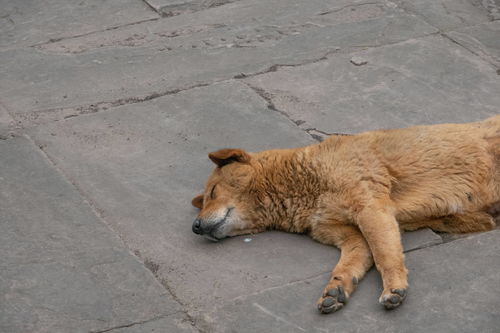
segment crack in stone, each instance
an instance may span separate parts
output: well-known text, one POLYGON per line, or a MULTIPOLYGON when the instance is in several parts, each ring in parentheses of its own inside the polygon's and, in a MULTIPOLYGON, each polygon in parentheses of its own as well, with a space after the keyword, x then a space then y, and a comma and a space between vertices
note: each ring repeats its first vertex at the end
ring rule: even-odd
POLYGON ((233 77, 235 79, 243 79, 252 77, 273 72, 277 72, 280 68, 284 68, 288 67, 292 68, 315 63, 325 60, 327 60, 329 56, 333 54, 340 53, 341 49, 340 48, 336 48, 327 52, 322 56, 318 58, 303 61, 298 63, 292 64, 274 64, 263 70, 249 74, 243 73, 238 74, 233 77))
POLYGON ((314 139, 318 141, 320 141, 316 136, 301 128, 300 127, 300 126, 303 122, 300 120, 296 120, 292 118, 289 114, 282 110, 278 109, 275 105, 272 100, 272 94, 268 93, 264 89, 254 86, 247 82, 242 82, 246 85, 251 89, 259 96, 267 102, 267 106, 269 110, 279 113, 285 117, 300 129, 304 131, 308 134, 314 139))
POLYGON ((105 217, 104 210, 98 207, 88 194, 80 187, 76 181, 67 174, 45 150, 45 146, 38 143, 28 135, 24 134, 23 136, 40 149, 43 156, 52 167, 68 182, 72 185, 81 196, 84 202, 89 206, 96 217, 111 230, 114 235, 121 241, 125 249, 128 249, 130 254, 141 261, 146 268, 151 271, 156 280, 165 288, 170 295, 182 308, 182 310, 167 314, 148 320, 142 322, 138 322, 122 326, 119 326, 104 330, 98 331, 93 331, 90 333, 101 333, 110 331, 114 329, 133 326, 133 325, 140 324, 150 321, 163 318, 178 313, 183 313, 194 327, 196 329, 200 332, 202 331, 195 325, 195 319, 184 309, 185 305, 179 298, 168 284, 165 279, 161 279, 158 274, 159 265, 148 259, 142 260, 139 251, 131 251, 126 241, 122 237, 119 232, 114 229, 111 225, 106 222, 105 217))
MULTIPOLYGON (((450 32, 454 32, 454 30, 448 31, 443 30, 437 27, 427 20, 424 16, 405 7, 404 4, 400 4, 393 1, 387 0, 405 12, 406 14, 411 15, 418 17, 423 21, 432 27, 438 30, 437 34, 466 50, 475 56, 486 62, 491 65, 498 70, 500 65, 491 60, 493 57, 486 52, 481 50, 483 52, 478 52, 464 45, 458 41, 448 34, 450 32)), ((459 28, 468 28, 478 26, 488 22, 481 22, 481 23, 462 26, 459 28)), ((455 16, 461 20, 461 17, 455 16)), ((495 21, 496 19, 490 20, 495 21)))
MULTIPOLYGON (((137 96, 121 98, 114 101, 106 101, 73 107, 65 107, 33 111, 24 113, 18 113, 13 116, 14 120, 23 128, 36 126, 51 121, 57 121, 74 117, 85 114, 96 113, 114 107, 129 104, 133 104, 146 101, 196 88, 208 86, 223 82, 228 82, 234 79, 239 80, 278 71, 284 68, 292 68, 320 62, 328 59, 330 55, 340 53, 352 53, 357 49, 378 48, 407 42, 411 40, 416 40, 439 34, 439 32, 433 32, 422 36, 392 43, 377 45, 356 46, 343 48, 338 47, 317 58, 307 60, 292 64, 274 64, 263 70, 250 73, 241 73, 229 78, 211 81, 201 82, 188 86, 178 88, 174 88, 161 92, 155 92, 142 96, 137 96)), ((270 103, 270 108, 274 111, 280 112, 297 125, 302 125, 301 121, 292 119, 286 112, 277 109, 273 103, 270 103)), ((268 102, 270 102, 266 94, 260 94, 254 87, 250 87, 268 102)), ((316 141, 319 138, 313 136, 316 141)))
POLYGON ((181 312, 183 311, 178 311, 173 313, 156 317, 142 321, 130 323, 131 324, 126 324, 117 326, 102 330, 92 330, 88 333, 103 333, 112 331, 118 329, 131 327, 155 321, 166 318, 171 315, 173 315, 181 312))
MULTIPOLYGON (((314 131, 327 136, 335 135, 339 135, 346 136, 352 134, 338 133, 328 133, 324 131, 320 130, 316 128, 305 128, 299 127, 306 122, 302 120, 296 120, 286 112, 277 108, 273 101, 273 95, 262 88, 253 85, 247 82, 243 81, 243 83, 251 89, 258 95, 267 102, 267 107, 272 111, 280 113, 293 123, 299 128, 304 131, 317 141, 320 142, 324 140, 324 137, 321 136, 314 133, 314 131)), ((278 69, 273 67, 277 65, 275 65, 270 67, 271 71, 275 71, 278 69)))
POLYGON ((210 83, 199 83, 184 87, 171 89, 161 92, 155 92, 142 96, 129 97, 118 99, 114 101, 104 101, 76 107, 57 108, 44 110, 38 110, 25 113, 14 114, 14 120, 21 124, 26 123, 24 127, 29 127, 38 125, 50 121, 58 121, 64 119, 68 119, 82 115, 95 113, 119 106, 144 102, 165 96, 172 95, 188 90, 211 85, 221 81, 217 81, 210 83))
MULTIPOLYGON (((57 121, 61 118, 66 119, 79 116, 79 115, 95 113, 114 107, 130 104, 134 104, 151 100, 168 95, 172 95, 195 88, 203 87, 222 82, 229 81, 233 79, 240 79, 277 71, 281 68, 286 67, 296 67, 321 61, 327 59, 330 54, 337 53, 338 50, 328 52, 324 55, 318 58, 294 64, 276 64, 272 65, 265 70, 249 74, 243 74, 237 75, 233 78, 217 80, 210 82, 202 82, 179 88, 175 88, 162 92, 154 92, 147 95, 122 98, 114 101, 104 101, 76 107, 57 108, 44 110, 38 110, 25 113, 16 114, 13 119, 20 123, 28 122, 27 127, 39 125, 41 123, 45 123, 44 118, 50 121, 57 121), (62 115, 58 117, 57 114, 62 115), (36 120, 41 119, 41 121, 36 120)), ((282 113, 288 118, 291 119, 286 113, 282 113)), ((270 107, 275 107, 271 102, 270 107)), ((273 111, 281 112, 274 108, 273 111)))
POLYGON ((382 3, 378 2, 364 2, 366 3, 350 4, 346 5, 341 7, 326 11, 315 14, 320 16, 327 15, 333 13, 339 12, 345 9, 349 8, 353 8, 360 7, 366 5, 382 5, 382 3))
POLYGON ((71 36, 55 38, 50 38, 48 41, 34 44, 29 46, 30 47, 38 47, 53 43, 58 42, 65 40, 74 39, 82 37, 100 33, 108 31, 116 30, 124 27, 136 25, 141 24, 147 22, 156 21, 160 19, 161 18, 151 18, 121 25, 111 27, 104 29, 85 33, 71 36))
POLYGON ((153 7, 155 6, 153 6, 146 0, 142 0, 143 4, 144 2, 146 6, 156 13, 160 15, 162 14, 156 10, 157 9, 153 7))
POLYGON ((324 137, 313 133, 315 132, 319 133, 327 137, 332 136, 351 136, 355 134, 346 133, 334 132, 330 133, 316 128, 308 128, 304 130, 309 133, 312 136, 318 141, 320 142, 324 140, 326 138, 324 137))
MULTIPOLYGON (((177 295, 173 289, 168 283, 167 279, 161 277, 159 273, 160 268, 160 264, 156 263, 156 262, 149 258, 144 258, 143 261, 144 266, 149 270, 150 270, 153 275, 167 291, 172 298, 182 307, 182 312, 187 318, 193 327, 200 332, 202 331, 196 325, 196 319, 185 309, 186 305, 177 295)), ((140 259, 141 259, 139 251, 134 251, 134 254, 140 259)))
POLYGON ((497 62, 493 60, 494 58, 485 51, 480 49, 478 50, 468 47, 447 33, 441 31, 440 35, 444 38, 448 39, 448 40, 466 50, 491 65, 496 69, 500 69, 500 63, 497 62))

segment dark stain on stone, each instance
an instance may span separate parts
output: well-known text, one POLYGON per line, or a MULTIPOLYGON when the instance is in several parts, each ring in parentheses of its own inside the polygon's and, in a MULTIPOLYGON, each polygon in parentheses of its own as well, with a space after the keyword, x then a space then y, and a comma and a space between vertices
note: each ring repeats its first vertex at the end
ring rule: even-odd
POLYGON ((145 258, 144 263, 145 267, 149 269, 156 277, 158 272, 160 266, 158 265, 160 264, 156 263, 150 259, 149 258, 145 258))

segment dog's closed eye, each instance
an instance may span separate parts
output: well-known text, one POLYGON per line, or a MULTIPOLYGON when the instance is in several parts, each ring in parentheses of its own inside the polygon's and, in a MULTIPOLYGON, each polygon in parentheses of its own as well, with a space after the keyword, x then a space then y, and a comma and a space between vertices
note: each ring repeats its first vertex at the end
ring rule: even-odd
POLYGON ((209 197, 212 201, 215 197, 215 191, 216 185, 214 185, 211 190, 209 196, 209 197))

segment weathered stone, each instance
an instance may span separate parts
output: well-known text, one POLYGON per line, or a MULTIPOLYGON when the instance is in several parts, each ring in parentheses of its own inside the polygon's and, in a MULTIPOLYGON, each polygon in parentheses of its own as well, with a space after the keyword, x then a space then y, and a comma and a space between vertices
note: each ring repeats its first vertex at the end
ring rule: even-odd
POLYGON ((0 253, 0 332, 81 332, 98 331, 148 320, 180 311, 180 306, 143 266, 137 259, 130 255, 122 243, 94 214, 89 206, 73 187, 62 178, 47 161, 33 144, 23 137, 0 141, 0 253))
POLYGON ((219 6, 236 1, 238 0, 145 0, 148 4, 158 12, 164 16, 173 16, 188 12, 193 12, 201 10, 219 6))
POLYGON ((358 290, 354 293, 345 307, 334 314, 322 315, 317 310, 315 304, 329 278, 328 274, 261 291, 253 295, 238 298, 210 314, 205 315, 204 320, 213 332, 375 332, 496 332, 500 324, 500 310, 497 305, 500 294, 497 287, 500 283, 500 276, 497 271, 500 264, 499 248, 500 231, 492 231, 449 243, 412 252, 406 255, 406 261, 409 271, 410 285, 409 294, 402 306, 392 311, 385 311, 377 300, 382 290, 379 274, 373 269, 359 284, 358 290))
POLYGON ((0 140, 8 138, 14 126, 14 124, 13 120, 4 107, 0 104, 0 140))
POLYGON ((277 109, 287 114, 305 130, 313 129, 325 133, 351 133, 386 128, 395 128, 423 124, 477 121, 499 113, 500 97, 500 81, 495 68, 475 55, 445 38, 438 36, 432 36, 359 52, 357 54, 367 60, 369 64, 362 66, 353 66, 350 62, 351 55, 335 55, 324 61, 256 76, 244 80, 264 93, 277 109))
POLYGON ((440 244, 442 241, 441 237, 428 228, 423 229, 411 232, 405 232, 402 237, 403 245, 405 251, 409 251, 418 249, 434 245, 440 244))
POLYGON ((329 53, 392 43, 436 32, 434 28, 415 17, 388 6, 384 1, 353 4, 348 0, 337 1, 333 4, 324 1, 280 0, 274 1, 250 0, 237 2, 199 12, 126 27, 43 45, 34 48, 5 51, 0 56, 0 98, 16 120, 29 125, 83 113, 91 113, 108 107, 145 100, 189 87, 275 69, 276 65, 298 64, 319 59, 329 53))
POLYGON ((496 20, 500 19, 500 0, 485 0, 481 1, 482 6, 488 11, 492 20, 496 20))
POLYGON ((159 17, 157 14, 141 1, 131 0, 89 0, 85 1, 73 0, 42 0, 32 1, 2 0, 0 15, 0 50, 14 48, 48 42, 64 38, 86 34, 93 32, 159 17))
POLYGON ((155 320, 153 320, 143 323, 138 323, 127 327, 115 328, 110 332, 115 333, 151 333, 155 332, 160 333, 197 333, 199 332, 185 316, 180 314, 174 314, 166 317, 155 320))
POLYGON ((495 9, 493 0, 438 0, 434 1, 422 0, 395 0, 394 2, 409 12, 416 14, 427 22, 441 30, 448 30, 466 26, 474 25, 480 23, 489 22, 492 13, 495 9))
POLYGON ((495 21, 493 22, 465 28, 449 32, 446 34, 455 41, 469 50, 474 53, 477 54, 487 61, 493 64, 498 68, 500 65, 500 21, 495 21))
POLYGON ((359 66, 367 64, 369 62, 365 59, 357 56, 353 56, 350 60, 353 65, 359 66))

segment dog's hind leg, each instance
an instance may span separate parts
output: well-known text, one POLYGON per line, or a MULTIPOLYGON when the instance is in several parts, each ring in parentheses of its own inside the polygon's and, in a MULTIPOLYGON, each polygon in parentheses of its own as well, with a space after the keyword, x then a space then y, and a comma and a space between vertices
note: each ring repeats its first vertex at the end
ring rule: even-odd
POLYGON ((366 241, 357 227, 353 225, 341 223, 330 222, 328 223, 320 223, 311 231, 311 236, 318 241, 325 244, 338 246, 341 250, 341 256, 339 261, 332 272, 331 278, 318 302, 318 308, 321 313, 328 313, 336 311, 342 308, 356 287, 359 281, 373 264, 372 256, 366 241))
POLYGON ((438 232, 459 233, 482 232, 492 230, 496 226, 494 218, 486 212, 467 212, 469 213, 455 214, 438 218, 412 222, 401 223, 401 228, 406 231, 411 231, 426 227, 438 232))

